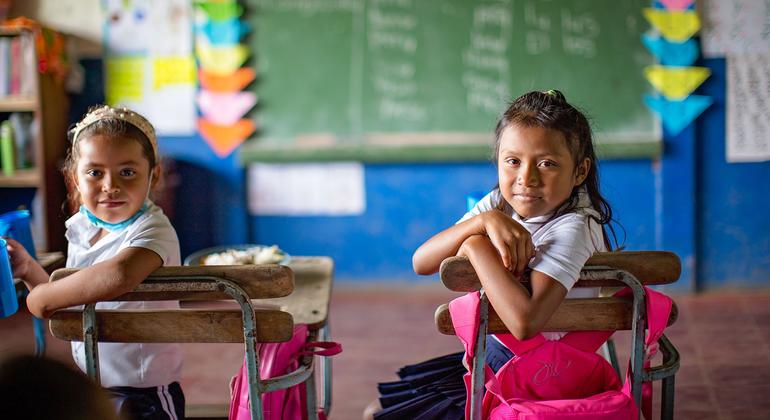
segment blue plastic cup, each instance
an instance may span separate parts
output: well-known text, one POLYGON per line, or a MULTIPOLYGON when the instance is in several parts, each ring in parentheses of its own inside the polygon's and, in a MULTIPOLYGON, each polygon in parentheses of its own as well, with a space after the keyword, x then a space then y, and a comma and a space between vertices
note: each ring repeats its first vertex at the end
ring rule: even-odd
POLYGON ((6 246, 7 242, 3 239, 0 239, 0 317, 7 317, 17 312, 18 308, 18 299, 13 279, 13 275, 6 246))
POLYGON ((35 248, 31 233, 29 220, 30 218, 30 212, 27 210, 16 210, 0 215, 0 236, 5 236, 10 237, 19 242, 32 257, 36 259, 36 255, 35 248))

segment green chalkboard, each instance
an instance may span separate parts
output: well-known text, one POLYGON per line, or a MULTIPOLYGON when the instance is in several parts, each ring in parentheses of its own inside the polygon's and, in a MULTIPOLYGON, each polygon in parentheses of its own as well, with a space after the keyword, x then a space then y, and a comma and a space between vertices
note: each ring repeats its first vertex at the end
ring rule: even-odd
POLYGON ((253 31, 245 40, 253 51, 258 77, 252 87, 260 99, 253 113, 259 129, 240 151, 243 161, 289 161, 351 159, 369 161, 471 160, 488 158, 493 126, 508 101, 527 91, 557 88, 592 118, 601 155, 610 156, 654 155, 660 151, 659 125, 641 99, 651 89, 643 77, 643 68, 654 60, 641 44, 641 35, 649 28, 641 13, 650 0, 487 0, 248 0, 245 16, 253 31))

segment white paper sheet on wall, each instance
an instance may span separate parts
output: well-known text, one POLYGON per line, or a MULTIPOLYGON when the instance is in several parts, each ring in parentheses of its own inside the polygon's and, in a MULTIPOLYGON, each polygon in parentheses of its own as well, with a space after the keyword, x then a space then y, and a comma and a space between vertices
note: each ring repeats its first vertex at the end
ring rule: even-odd
POLYGON ((340 216, 361 215, 365 210, 364 170, 362 163, 338 162, 337 163, 287 164, 251 164, 248 170, 248 202, 250 213, 254 215, 327 216, 340 216))
POLYGON ((129 107, 142 114, 153 124, 157 133, 161 135, 190 135, 196 132, 197 113, 195 106, 195 94, 197 90, 196 64, 193 54, 192 29, 192 2, 188 0, 167 0, 160 2, 149 0, 135 0, 128 2, 121 0, 104 0, 104 35, 107 49, 105 87, 108 104, 129 107))
POLYGON ((753 162, 770 160, 770 54, 752 55, 728 56, 727 61, 727 98, 726 157, 728 162, 753 162))
POLYGON ((734 54, 757 53, 770 54, 770 2, 763 0, 701 0, 699 9, 703 16, 703 27, 701 33, 702 50, 705 57, 722 57, 734 54))

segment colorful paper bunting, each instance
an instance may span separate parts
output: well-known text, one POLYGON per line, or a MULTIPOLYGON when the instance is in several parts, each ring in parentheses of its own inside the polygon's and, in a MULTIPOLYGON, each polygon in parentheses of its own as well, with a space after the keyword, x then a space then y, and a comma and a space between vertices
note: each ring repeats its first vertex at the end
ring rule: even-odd
POLYGON ((692 37, 700 28, 700 21, 695 11, 668 11, 659 9, 645 8, 643 11, 645 18, 667 39, 674 42, 682 42, 692 37))
POLYGON ((237 19, 243 14, 243 7, 235 2, 216 2, 209 1, 197 3, 195 5, 205 12, 209 19, 215 21, 224 21, 233 19, 237 19))
POLYGON ((689 8, 694 2, 694 0, 658 0, 666 9, 673 10, 684 10, 689 8))
POLYGON ((232 125, 216 125, 202 118, 198 120, 198 128, 200 133, 210 146, 215 153, 220 157, 224 157, 228 155, 256 130, 254 122, 249 119, 243 119, 232 125))
POLYGON ((257 100, 256 94, 252 92, 243 92, 217 93, 204 90, 198 91, 197 102, 198 106, 204 118, 216 125, 230 125, 234 124, 239 120, 256 104, 257 100))
POLYGON ((242 67, 235 72, 224 76, 208 72, 204 69, 199 70, 199 80, 200 84, 203 89, 215 92, 233 92, 242 90, 248 86, 256 77, 256 73, 251 67, 242 67))
POLYGON ((200 134, 218 156, 223 157, 231 153, 256 130, 253 120, 242 118, 257 102, 256 94, 252 92, 242 92, 254 79, 256 75, 254 69, 242 67, 249 55, 249 49, 240 42, 241 37, 250 29, 238 19, 244 10, 235 0, 198 0, 196 6, 205 13, 199 14, 196 27, 196 53, 200 66, 199 75, 201 89, 195 99, 202 117, 198 119, 198 127, 200 134))
POLYGON ((241 44, 225 46, 214 46, 199 42, 196 46, 196 50, 201 66, 208 72, 223 76, 231 74, 241 67, 249 56, 249 51, 247 47, 241 44))
POLYGON ((237 19, 229 19, 231 20, 217 21, 209 20, 198 29, 205 34, 211 44, 216 45, 226 45, 237 44, 240 40, 242 36, 249 32, 248 26, 237 19))
POLYGON ((660 36, 643 35, 642 40, 647 49, 664 65, 677 66, 689 66, 693 64, 699 55, 699 48, 697 43, 693 38, 681 43, 677 43, 671 42, 660 36))
POLYGON ((646 67, 644 72, 647 79, 652 85, 668 99, 673 100, 679 100, 684 98, 691 93, 706 80, 710 74, 710 69, 703 67, 670 67, 654 65, 646 67))
POLYGON ((710 106, 713 101, 710 97, 706 96, 692 95, 682 100, 668 100, 664 98, 646 95, 644 99, 647 106, 659 115, 662 121, 664 127, 668 133, 674 136, 680 132, 686 127, 706 109, 710 106))

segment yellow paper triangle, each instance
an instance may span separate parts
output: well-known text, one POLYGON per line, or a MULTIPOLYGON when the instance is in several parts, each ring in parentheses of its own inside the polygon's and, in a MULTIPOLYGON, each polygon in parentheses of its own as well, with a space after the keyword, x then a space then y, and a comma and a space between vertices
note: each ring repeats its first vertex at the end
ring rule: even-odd
POLYGON ((645 68, 645 76, 650 83, 669 100, 681 100, 688 96, 710 76, 710 69, 703 67, 674 67, 654 65, 645 68))
POLYGON ((700 28, 700 21, 696 11, 672 11, 649 8, 643 10, 644 15, 651 25, 657 29, 667 40, 675 42, 684 42, 693 36, 700 28))
POLYGON ((248 57, 250 51, 245 45, 241 44, 223 47, 215 46, 200 43, 196 45, 196 50, 201 67, 208 72, 219 75, 228 75, 233 73, 241 67, 248 57))

